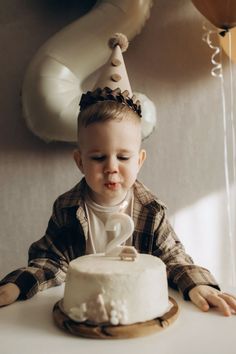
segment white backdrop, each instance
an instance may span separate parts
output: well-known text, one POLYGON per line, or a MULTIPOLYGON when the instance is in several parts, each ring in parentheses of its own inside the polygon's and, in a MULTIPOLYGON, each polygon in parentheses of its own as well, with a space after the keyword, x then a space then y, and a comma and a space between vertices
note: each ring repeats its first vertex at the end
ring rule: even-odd
MULTIPOLYGON (((220 80, 211 76, 211 51, 202 40, 202 26, 203 18, 189 0, 156 0, 151 11, 151 16, 143 30, 131 43, 125 58, 133 90, 143 92, 155 102, 157 109, 157 126, 155 131, 143 144, 147 150, 148 158, 139 178, 148 186, 168 205, 170 218, 179 236, 196 262, 209 268, 221 283, 232 284, 234 274, 232 269, 236 253, 235 239, 229 239, 227 212, 227 202, 225 190, 224 155, 221 91, 220 80)), ((17 267, 26 264, 28 245, 43 235, 50 214, 53 201, 58 195, 71 188, 81 176, 74 165, 72 158, 73 146, 65 143, 53 143, 47 144, 36 137, 28 130, 22 116, 20 95, 24 74, 31 59, 39 47, 51 36, 83 13, 76 1, 59 2, 43 1, 22 2, 2 0, 0 4, 1 81, 0 114, 0 179, 1 185, 0 250, 0 276, 17 267)), ((229 68, 227 57, 223 56, 223 64, 227 95, 228 93, 229 68)))

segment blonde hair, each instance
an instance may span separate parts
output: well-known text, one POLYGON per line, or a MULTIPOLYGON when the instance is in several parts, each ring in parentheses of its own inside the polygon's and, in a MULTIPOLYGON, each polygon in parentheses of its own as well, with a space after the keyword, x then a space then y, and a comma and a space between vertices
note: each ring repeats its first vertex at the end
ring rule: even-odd
POLYGON ((125 118, 127 118, 141 123, 140 117, 131 109, 126 105, 113 101, 101 101, 87 107, 87 108, 81 111, 78 116, 78 128, 82 127, 80 126, 86 127, 91 124, 101 122, 112 120, 120 121, 125 118))
POLYGON ((79 134, 82 127, 86 128, 88 126, 94 123, 104 122, 112 120, 120 122, 124 119, 132 120, 135 124, 141 124, 141 119, 139 115, 126 105, 115 101, 111 101, 107 100, 108 101, 100 101, 93 104, 80 111, 78 118, 78 128, 77 132, 78 142, 79 144, 79 134))

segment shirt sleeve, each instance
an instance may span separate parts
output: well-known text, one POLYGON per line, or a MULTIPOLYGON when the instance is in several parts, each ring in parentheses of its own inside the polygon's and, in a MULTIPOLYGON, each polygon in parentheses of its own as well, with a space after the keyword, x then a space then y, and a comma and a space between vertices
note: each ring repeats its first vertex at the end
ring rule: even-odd
POLYGON ((168 282, 171 287, 179 289, 182 293, 185 300, 189 300, 188 292, 197 285, 207 285, 219 289, 218 285, 212 274, 206 269, 197 265, 195 265, 192 259, 185 251, 184 247, 175 233, 166 216, 165 208, 161 209, 163 214, 160 222, 155 232, 155 244, 153 254, 159 257, 166 264, 167 270, 168 282))
POLYGON ((48 225, 45 235, 39 240, 32 244, 29 249, 29 253, 28 266, 14 271, 7 275, 0 283, 0 285, 8 283, 15 283, 20 289, 20 294, 19 299, 28 299, 40 291, 50 287, 59 285, 64 281, 70 260, 80 255, 82 252, 77 243, 78 239, 76 236, 77 231, 76 228, 78 223, 74 217, 72 222, 68 221, 65 217, 66 216, 61 214, 57 208, 57 203, 55 202, 53 210, 53 214, 50 219, 48 225))

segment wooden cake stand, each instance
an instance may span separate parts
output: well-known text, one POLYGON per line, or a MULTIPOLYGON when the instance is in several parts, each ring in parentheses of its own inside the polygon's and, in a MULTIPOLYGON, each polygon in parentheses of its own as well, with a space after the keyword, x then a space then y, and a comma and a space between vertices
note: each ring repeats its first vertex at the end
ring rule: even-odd
POLYGON ((174 322, 178 315, 179 309, 176 301, 171 297, 169 297, 169 301, 173 304, 170 310, 162 316, 149 321, 144 322, 135 324, 127 325, 119 325, 115 326, 110 324, 92 324, 88 321, 83 322, 79 323, 74 321, 67 316, 62 310, 62 300, 58 301, 54 306, 53 311, 53 316, 54 320, 58 327, 74 335, 82 337, 98 339, 122 339, 138 337, 147 335, 161 330, 167 327, 174 322))

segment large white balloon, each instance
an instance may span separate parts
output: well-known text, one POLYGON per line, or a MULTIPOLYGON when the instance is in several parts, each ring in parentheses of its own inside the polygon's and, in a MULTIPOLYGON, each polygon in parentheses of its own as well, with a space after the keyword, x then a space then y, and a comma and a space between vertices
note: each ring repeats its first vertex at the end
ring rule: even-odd
MULTIPOLYGON (((83 85, 86 79, 106 62, 110 54, 109 48, 104 44, 110 36, 116 32, 122 32, 126 34, 129 40, 140 32, 150 14, 152 0, 105 0, 99 2, 89 13, 66 27, 51 38, 39 49, 29 66, 24 79, 22 93, 23 114, 28 126, 33 133, 45 141, 57 141, 76 142, 77 134, 77 117, 79 110, 78 103, 83 90, 83 85)), ((144 102, 143 125, 143 137, 148 136, 155 126, 155 111, 153 103, 144 95, 140 94, 141 103, 144 102)))

